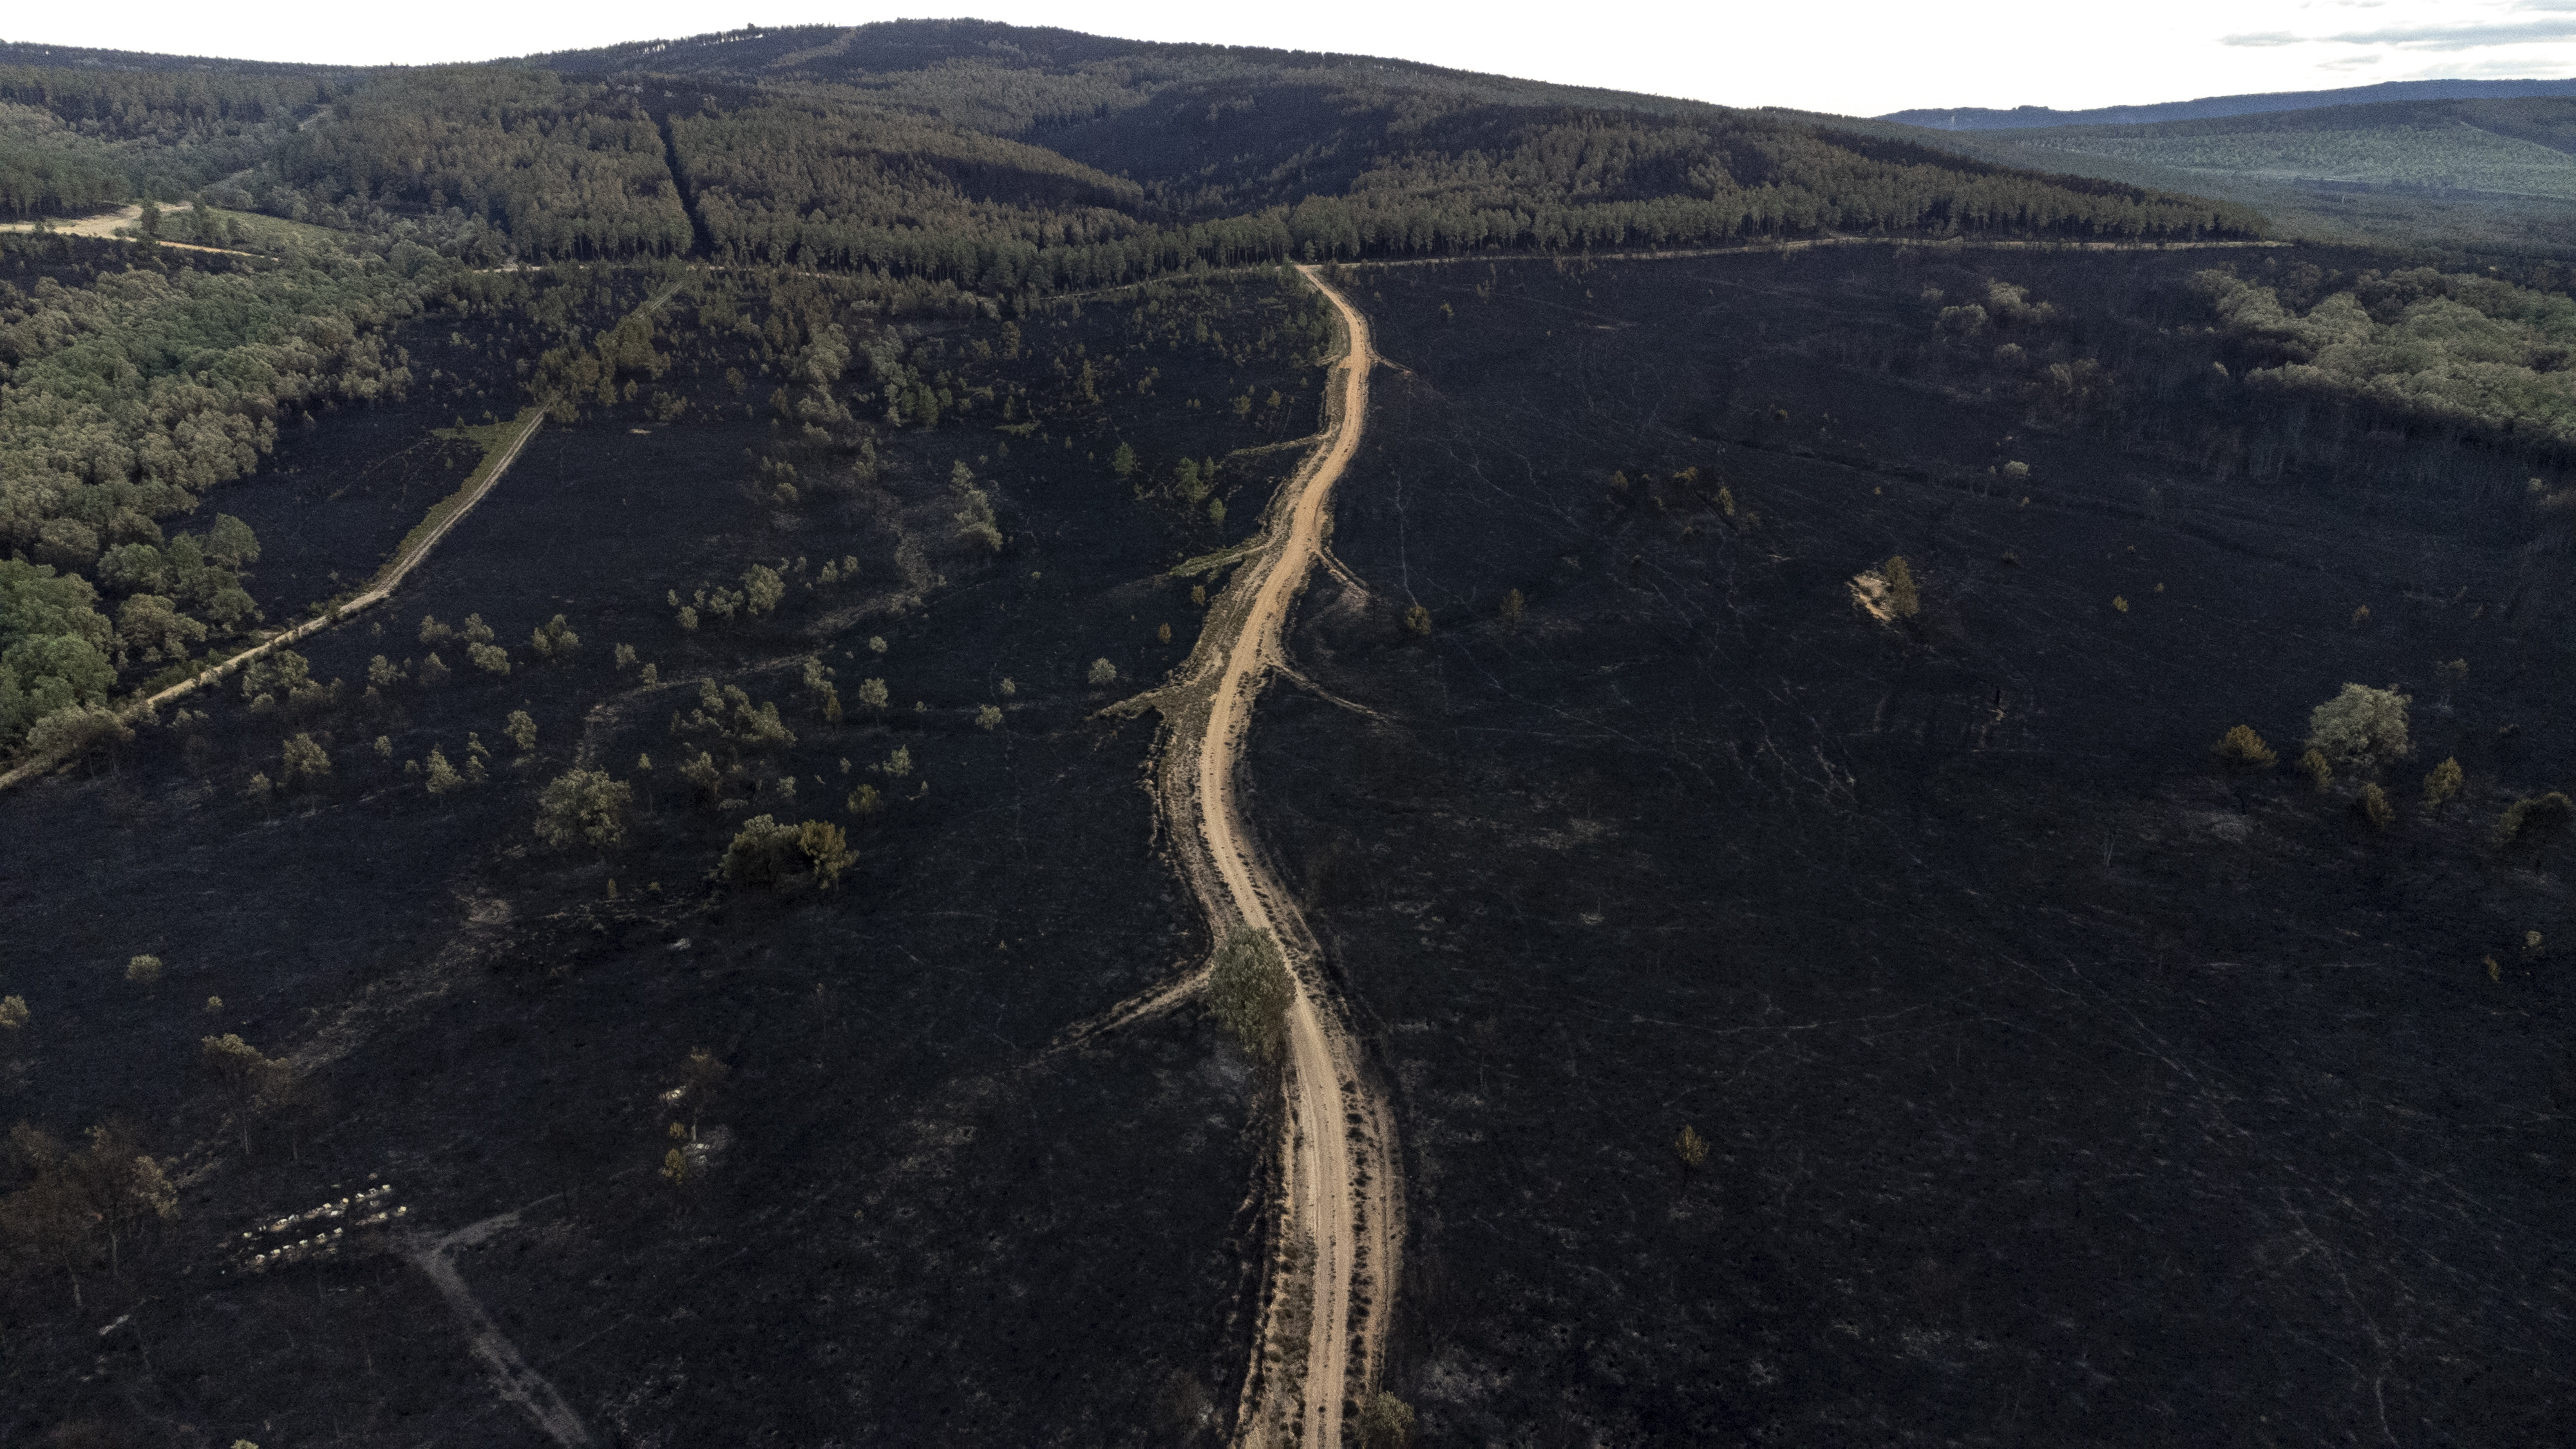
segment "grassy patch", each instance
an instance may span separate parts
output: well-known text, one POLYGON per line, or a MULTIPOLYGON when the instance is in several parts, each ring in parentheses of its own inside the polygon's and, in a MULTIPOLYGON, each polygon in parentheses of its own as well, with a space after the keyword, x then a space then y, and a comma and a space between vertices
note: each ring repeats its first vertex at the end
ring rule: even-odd
POLYGON ((1195 557, 1177 565, 1169 571, 1171 577, 1186 578, 1216 571, 1235 563, 1257 552, 1262 542, 1262 535, 1257 535, 1226 549, 1195 557))

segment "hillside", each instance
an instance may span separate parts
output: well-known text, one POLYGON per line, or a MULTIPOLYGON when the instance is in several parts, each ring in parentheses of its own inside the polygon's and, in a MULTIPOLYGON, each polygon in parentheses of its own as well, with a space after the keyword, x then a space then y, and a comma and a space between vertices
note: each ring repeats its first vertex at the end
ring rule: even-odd
POLYGON ((0 582, 0 1446, 1086 1445, 1339 1449, 1726 1443, 2547 1442, 2567 1400, 2569 942, 2576 939, 2576 298, 2546 221, 2568 101, 2451 99, 2138 127, 1975 133, 1684 103, 1352 56, 1150 44, 973 21, 736 32, 467 66, 342 71, 13 48, 1 80, 0 582), (2406 250, 2313 240, 2335 196, 2410 232, 2406 250))
POLYGON ((2477 249, 2576 256, 2576 99, 2521 99, 2384 102, 2142 125, 2087 125, 1993 131, 1943 130, 1797 114, 1807 123, 1918 144, 1997 165, 2063 171, 2130 186, 2197 191, 2262 212, 2279 235, 2389 244, 2438 255, 2477 249))
POLYGON ((2436 79, 2295 92, 2275 92, 2201 98, 2187 101, 2065 110, 2030 105, 2008 109, 1973 108, 1921 108, 1888 113, 1876 119, 1908 125, 1947 130, 1999 130, 2111 125, 2126 126, 2395 102, 2447 100, 2489 100, 2576 95, 2576 80, 2517 79, 2513 80, 2436 79))

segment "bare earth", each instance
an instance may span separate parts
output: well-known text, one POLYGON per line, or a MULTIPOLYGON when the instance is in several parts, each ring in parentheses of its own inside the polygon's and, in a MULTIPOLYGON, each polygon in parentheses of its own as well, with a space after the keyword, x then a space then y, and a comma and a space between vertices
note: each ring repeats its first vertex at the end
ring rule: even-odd
POLYGON ((1348 335, 1332 422, 1320 447, 1274 502, 1265 548, 1244 564, 1211 611, 1199 655, 1162 705, 1177 727, 1163 777, 1168 818, 1194 823, 1196 838, 1179 842, 1220 941, 1231 921, 1272 933, 1291 966, 1298 987, 1288 1015, 1287 1120, 1283 1149, 1284 1213, 1265 1316, 1240 1420, 1243 1443, 1339 1447, 1346 1400, 1364 1398, 1377 1381, 1401 1224, 1391 1120, 1385 1101, 1368 1083, 1341 1006, 1320 968, 1315 942, 1292 900, 1273 878, 1237 803, 1238 762, 1259 692, 1272 668, 1286 666, 1281 640, 1290 608, 1324 549, 1331 488, 1356 452, 1364 422, 1372 357, 1366 319, 1310 267, 1299 270, 1339 311, 1348 335), (1303 1379, 1283 1382, 1284 1353, 1299 1336, 1305 1340, 1303 1379), (1283 1270, 1298 1262, 1302 1248, 1309 1281, 1291 1281, 1283 1270), (1203 697, 1204 727, 1190 725, 1203 697))

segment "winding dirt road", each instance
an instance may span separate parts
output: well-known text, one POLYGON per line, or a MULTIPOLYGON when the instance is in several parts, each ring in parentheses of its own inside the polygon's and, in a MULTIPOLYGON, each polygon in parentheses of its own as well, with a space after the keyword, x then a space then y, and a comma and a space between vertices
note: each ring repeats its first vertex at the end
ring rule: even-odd
POLYGON ((1390 1111, 1368 1081, 1343 1008, 1321 971, 1316 943, 1292 900, 1272 876, 1239 807, 1236 776, 1257 697, 1271 670, 1285 664, 1282 635, 1291 606, 1323 551, 1331 488, 1355 454, 1364 425, 1373 355, 1365 318, 1311 267, 1298 269, 1339 312, 1349 341, 1328 404, 1334 415, 1321 445, 1274 501, 1265 542, 1210 609, 1208 627, 1185 680, 1162 701, 1178 737, 1165 760, 1164 789, 1168 818, 1197 827, 1180 841, 1193 883, 1222 941, 1233 923, 1269 932, 1282 948, 1297 986, 1288 1014, 1282 1217, 1264 1315, 1238 1421, 1240 1442, 1340 1449, 1345 1401, 1364 1400, 1377 1381, 1401 1226, 1390 1111), (1203 728, 1187 728, 1204 701, 1203 728))

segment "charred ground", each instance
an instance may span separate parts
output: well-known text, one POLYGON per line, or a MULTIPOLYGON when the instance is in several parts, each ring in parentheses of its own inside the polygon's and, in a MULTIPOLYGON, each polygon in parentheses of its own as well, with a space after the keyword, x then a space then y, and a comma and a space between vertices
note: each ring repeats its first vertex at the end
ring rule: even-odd
POLYGON ((536 1427, 492 1393, 457 1321, 422 1277, 392 1255, 243 1276, 238 1234, 382 1174, 429 1236, 518 1210, 519 1224, 457 1260, 499 1326, 601 1436, 639 1443, 839 1436, 840 1442, 1136 1442, 1162 1423, 1193 1433, 1247 1353, 1268 1091, 1257 1069, 1189 1012, 1080 1050, 1050 1052, 1057 1034, 1194 959, 1204 931, 1160 855, 1140 772, 1152 727, 1093 715, 1186 655, 1196 611, 1172 564, 1238 540, 1315 420, 1320 373, 1303 290, 1266 279, 1171 285, 1027 316, 896 316, 821 294, 702 304, 685 274, 597 274, 533 298, 460 302, 407 328, 413 395, 288 427, 275 462, 224 499, 265 541, 248 583, 274 623, 349 589, 480 456, 461 436, 577 329, 583 347, 664 296, 645 331, 661 357, 548 426, 391 604, 310 640, 311 693, 255 710, 231 681, 114 753, 9 798, 11 839, 6 906, 18 939, 5 986, 34 1006, 9 1066, 7 1113, 65 1134, 121 1117, 174 1166, 181 1215, 156 1245, 79 1271, 27 1277, 11 1292, 6 1435, 83 1425, 118 1441, 540 1442, 536 1427), (754 814, 842 823, 859 857, 835 890, 735 891, 710 878, 728 839, 754 814), (635 786, 627 846, 553 851, 531 832, 540 785, 579 765, 635 786), (228 1031, 293 1066, 297 1089, 241 1125, 198 1074, 199 1038, 228 1031), (710 685, 774 706, 792 744, 673 732, 710 685), (744 592, 753 565, 777 570, 783 601, 682 627, 669 598, 744 592), (245 788, 300 734, 323 745, 331 773, 259 799, 245 788), (467 772, 470 732, 487 748, 486 780, 440 798, 403 767, 434 749, 467 772), (495 676, 419 629, 483 618, 512 666, 495 676), (728 1069, 704 1104, 664 1102, 700 1047, 728 1069), (886 359, 818 382, 815 343, 834 337, 886 359), (661 1175, 677 1119, 704 1170, 683 1187, 661 1175), (962 532, 968 485, 999 519, 997 551, 962 532), (559 614, 582 642, 549 663, 528 637, 559 614), (1213 492, 1182 496, 1181 457, 1218 460, 1213 492), (700 747, 723 772, 710 790, 678 774, 700 747), (503 731, 514 709, 537 727, 526 759, 503 731), (169 963, 148 987, 122 971, 143 952, 169 963), (93 1330, 128 1312, 132 1341, 93 1330), (1230 527, 1207 503, 1243 499, 1230 527))
POLYGON ((1390 1379, 1436 1442, 2325 1442, 2390 1434, 2494 1443, 2543 1435, 2564 1393, 2568 1054, 2566 857, 2494 849, 2497 809, 2566 780, 2569 663, 2526 479, 2547 460, 2245 388, 2189 277, 2214 264, 2260 279, 2357 264, 2322 252, 2101 256, 1859 247, 1690 261, 1395 267, 1352 274, 1394 375, 1339 505, 1335 552, 1360 584, 1319 580, 1290 648, 1320 688, 1266 703, 1248 806, 1273 832, 1397 1085, 1414 1213, 1390 1379), (2387 773, 2396 826, 2357 825, 2350 778, 2322 796, 2285 768, 2312 707, 2355 679, 2414 695, 2415 757, 2387 773), (1906 555, 1922 614, 1893 628, 1856 609, 1851 580, 1906 555), (2280 771, 2228 778, 2210 747, 2239 722, 2288 747, 2280 771), (2024 287, 2024 330, 1944 335, 1942 310, 2024 287), (2419 775, 2455 754, 2472 782, 2465 805, 2417 808, 2419 775), (1695 1168, 1673 1146, 1686 1125, 1708 1144, 1695 1168))

